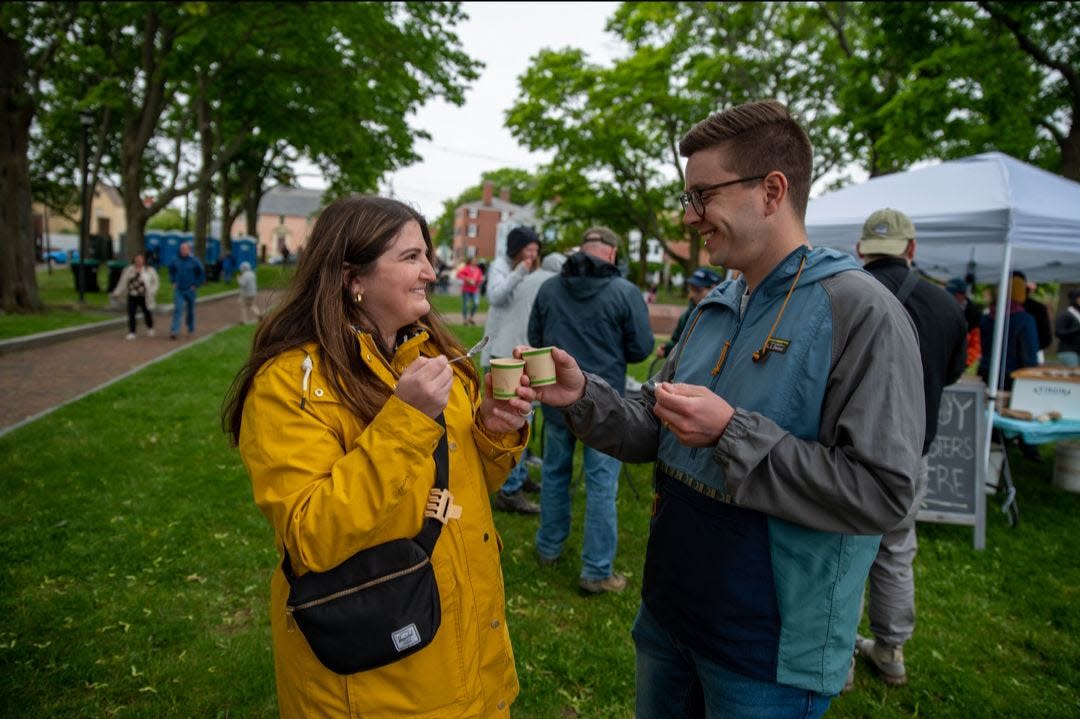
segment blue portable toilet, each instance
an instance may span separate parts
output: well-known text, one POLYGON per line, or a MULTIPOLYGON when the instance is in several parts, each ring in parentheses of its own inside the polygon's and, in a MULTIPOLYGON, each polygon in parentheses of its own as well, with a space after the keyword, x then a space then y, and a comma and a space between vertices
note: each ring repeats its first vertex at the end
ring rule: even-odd
POLYGON ((155 231, 151 231, 144 234, 144 245, 143 249, 148 261, 153 264, 160 264, 161 248, 163 233, 155 231))
POLYGON ((161 238, 160 249, 159 264, 163 267, 167 267, 178 255, 182 237, 180 233, 172 232, 168 232, 161 238))
POLYGON ((204 260, 204 264, 209 265, 215 265, 221 258, 221 241, 215 237, 207 237, 206 244, 206 251, 204 260))
POLYGON ((248 262, 254 270, 257 265, 257 244, 255 239, 250 237, 245 236, 234 239, 232 243, 232 252, 237 268, 241 262, 248 262))

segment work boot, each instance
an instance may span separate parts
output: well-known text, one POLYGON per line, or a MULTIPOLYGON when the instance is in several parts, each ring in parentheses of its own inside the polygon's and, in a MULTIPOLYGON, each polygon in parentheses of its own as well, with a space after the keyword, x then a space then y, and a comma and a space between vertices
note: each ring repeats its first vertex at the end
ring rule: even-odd
POLYGON ((540 505, 528 499, 520 489, 512 494, 507 494, 499 490, 495 495, 493 502, 494 508, 501 511, 530 515, 540 514, 540 505))
POLYGON ((619 573, 614 572, 609 576, 602 579, 593 580, 582 578, 579 579, 579 586, 582 592, 593 595, 608 592, 617 593, 623 591, 627 585, 627 580, 625 576, 619 573))
POLYGON ((902 646, 896 646, 873 640, 859 637, 856 643, 858 653, 868 660, 878 670, 886 684, 893 686, 902 686, 907 683, 907 679, 903 656, 902 646))

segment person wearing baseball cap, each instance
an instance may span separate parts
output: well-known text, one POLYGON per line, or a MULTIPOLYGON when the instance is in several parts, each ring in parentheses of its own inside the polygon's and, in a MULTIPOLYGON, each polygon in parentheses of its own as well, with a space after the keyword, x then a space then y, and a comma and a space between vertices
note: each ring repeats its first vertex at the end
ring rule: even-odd
MULTIPOLYGON (((857 248, 865 270, 892 292, 907 311, 916 329, 923 372, 923 388, 925 412, 925 432, 914 507, 919 507, 928 483, 928 451, 936 434, 938 412, 944 387, 958 380, 967 366, 967 323, 958 303, 940 286, 922 279, 910 266, 917 250, 915 226, 907 215, 895 209, 885 208, 872 213, 865 222, 857 248)), ((870 628, 875 639, 857 637, 856 653, 867 659, 880 673, 887 685, 902 685, 908 681, 903 656, 903 646, 913 633, 915 618, 913 562, 917 547, 914 513, 910 513, 897 527, 885 533, 869 574, 869 603, 870 628)), ((853 686, 855 663, 853 657, 845 690, 853 686)))
MULTIPOLYGON (((615 263, 620 242, 614 231, 600 226, 589 228, 583 235, 581 251, 569 256, 557 276, 546 281, 538 291, 528 322, 528 341, 534 347, 554 346, 573 355, 581 367, 624 391, 627 365, 644 360, 652 352, 654 341, 646 305, 637 286, 622 277, 615 263)), ((582 459, 585 499, 578 585, 581 591, 590 595, 624 591, 628 578, 614 569, 618 542, 617 494, 621 465, 619 459, 587 447, 582 459)), ((578 441, 559 411, 543 406, 543 460, 539 527, 534 539, 539 563, 548 566, 555 564, 564 553, 571 530, 572 504, 571 481, 574 476, 574 457, 578 441)))
POLYGON ((687 281, 689 302, 687 308, 681 315, 669 340, 657 348, 656 355, 661 358, 669 356, 679 339, 693 310, 701 300, 715 287, 720 283, 721 279, 717 273, 707 268, 697 268, 687 281))

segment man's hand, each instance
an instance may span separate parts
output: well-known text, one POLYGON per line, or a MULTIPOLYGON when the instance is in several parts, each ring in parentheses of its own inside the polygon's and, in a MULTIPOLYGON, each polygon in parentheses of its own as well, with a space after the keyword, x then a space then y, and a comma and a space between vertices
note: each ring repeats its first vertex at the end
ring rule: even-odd
POLYGON ((681 444, 690 447, 706 447, 715 445, 726 428, 735 411, 730 404, 707 388, 697 385, 664 382, 657 385, 655 389, 656 403, 653 409, 655 415, 678 439, 681 444))
POLYGON ((436 418, 446 407, 453 380, 453 372, 444 356, 430 358, 421 356, 406 368, 398 381, 395 394, 398 398, 414 407, 430 417, 436 418))
MULTIPOLYGON (((556 370, 556 384, 535 388, 525 386, 518 389, 518 396, 530 401, 538 401, 553 407, 565 407, 579 400, 584 395, 585 381, 584 375, 572 355, 556 347, 551 350, 556 370)), ((513 355, 517 358, 521 358, 521 350, 530 348, 526 346, 519 346, 514 348, 513 355)))
MULTIPOLYGON (((507 400, 498 400, 493 397, 491 372, 484 376, 483 391, 484 398, 477 412, 487 431, 492 434, 503 434, 520 430, 526 423, 531 413, 531 402, 520 397, 507 400)), ((523 374, 523 378, 527 383, 527 377, 523 374)))

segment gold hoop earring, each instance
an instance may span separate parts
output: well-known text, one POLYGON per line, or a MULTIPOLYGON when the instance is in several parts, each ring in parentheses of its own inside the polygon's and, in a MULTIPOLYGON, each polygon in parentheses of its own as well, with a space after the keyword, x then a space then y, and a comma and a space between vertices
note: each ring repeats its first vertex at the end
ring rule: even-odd
POLYGON ((355 301, 358 305, 362 303, 362 292, 357 292, 356 296, 355 297, 355 301))

